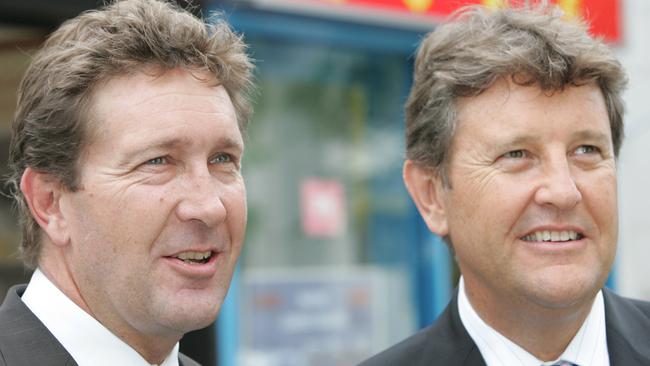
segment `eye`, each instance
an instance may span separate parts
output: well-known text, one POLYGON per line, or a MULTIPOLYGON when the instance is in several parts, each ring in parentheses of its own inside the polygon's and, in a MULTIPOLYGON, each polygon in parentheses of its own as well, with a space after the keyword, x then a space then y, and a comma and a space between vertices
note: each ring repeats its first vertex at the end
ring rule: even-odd
POLYGON ((213 157, 210 161, 210 163, 215 164, 220 164, 233 162, 234 160, 233 156, 229 154, 225 153, 220 153, 213 157))
POLYGON ((524 150, 512 150, 514 151, 510 151, 502 155, 503 158, 518 159, 524 158, 528 156, 528 153, 524 150))
POLYGON ((157 157, 146 161, 145 165, 161 165, 166 164, 168 163, 168 159, 165 157, 157 157))
POLYGON ((578 155, 588 154, 599 153, 600 149, 595 146, 591 145, 581 145, 575 150, 575 154, 578 155))
POLYGON ((495 162, 495 166, 500 170, 504 172, 514 173, 523 171, 530 167, 534 160, 534 156, 529 150, 521 149, 514 149, 502 154, 498 158, 495 162))

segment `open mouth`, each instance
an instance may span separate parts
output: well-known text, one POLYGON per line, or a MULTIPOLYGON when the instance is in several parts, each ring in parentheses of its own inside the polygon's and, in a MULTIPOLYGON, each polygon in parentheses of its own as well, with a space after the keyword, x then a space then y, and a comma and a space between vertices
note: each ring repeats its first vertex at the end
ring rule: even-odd
POLYGON ((539 231, 528 234, 520 239, 527 242, 564 242, 580 240, 585 237, 581 233, 574 231, 539 231))
POLYGON ((189 264, 204 264, 210 261, 210 260, 214 254, 212 251, 199 252, 193 251, 188 251, 186 252, 182 252, 176 255, 171 257, 182 261, 189 264))

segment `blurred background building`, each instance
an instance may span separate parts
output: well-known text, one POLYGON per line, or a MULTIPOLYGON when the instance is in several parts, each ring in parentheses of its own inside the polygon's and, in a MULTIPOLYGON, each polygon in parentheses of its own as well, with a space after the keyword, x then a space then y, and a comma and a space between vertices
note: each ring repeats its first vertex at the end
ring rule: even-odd
MULTIPOLYGON (((503 0, 250 0, 228 1, 193 1, 194 12, 206 15, 213 10, 221 11, 239 33, 243 33, 257 66, 258 95, 246 147, 244 171, 248 189, 249 221, 246 244, 230 292, 216 324, 181 341, 185 350, 206 365, 233 366, 349 366, 431 323, 445 307, 457 280, 457 272, 445 245, 425 228, 403 185, 400 174, 404 148, 403 105, 410 86, 414 53, 419 40, 446 15, 463 4, 476 3, 499 7, 503 0)), ((650 164, 645 148, 650 142, 650 104, 644 100, 650 96, 650 45, 645 44, 644 35, 650 33, 650 2, 642 0, 556 0, 569 16, 587 17, 594 33, 610 41, 632 78, 627 95, 627 136, 620 158, 621 238, 617 263, 608 284, 628 296, 650 299, 649 268, 650 246, 645 244, 650 228, 644 205, 650 203, 650 164)), ((103 2, 94 0, 1 0, 0 5, 0 147, 0 160, 5 163, 16 88, 31 54, 58 23, 103 2)), ((28 278, 16 255, 19 236, 8 198, 0 197, 0 291, 28 278)), ((0 174, 6 174, 5 164, 0 164, 0 174)))

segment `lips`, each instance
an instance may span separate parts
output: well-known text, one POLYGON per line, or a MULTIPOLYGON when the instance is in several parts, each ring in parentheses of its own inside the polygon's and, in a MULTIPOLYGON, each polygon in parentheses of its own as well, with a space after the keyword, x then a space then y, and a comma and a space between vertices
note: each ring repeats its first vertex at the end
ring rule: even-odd
POLYGON ((581 232, 573 230, 538 230, 525 235, 520 239, 527 242, 564 242, 571 241, 580 240, 585 237, 581 232))
POLYGON ((162 258, 175 272, 186 278, 190 278, 194 280, 202 280, 212 278, 220 267, 224 264, 225 257, 223 256, 224 252, 215 249, 201 248, 194 248, 177 252, 162 258))
POLYGON ((203 264, 207 263, 214 254, 212 251, 208 250, 209 251, 189 251, 181 252, 175 255, 171 256, 171 258, 175 258, 183 261, 189 264, 203 264))

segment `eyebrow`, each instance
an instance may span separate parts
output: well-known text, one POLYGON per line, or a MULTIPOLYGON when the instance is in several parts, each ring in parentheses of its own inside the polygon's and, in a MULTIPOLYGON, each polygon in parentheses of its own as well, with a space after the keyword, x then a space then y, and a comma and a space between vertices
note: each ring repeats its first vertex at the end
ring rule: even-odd
POLYGON ((587 140, 596 141, 602 144, 608 144, 612 142, 612 138, 605 133, 591 130, 581 130, 576 132, 572 136, 573 138, 579 140, 587 140))
MULTIPOLYGON (((611 142, 611 138, 604 133, 599 131, 587 130, 580 130, 571 134, 571 140, 582 140, 593 141, 599 144, 607 145, 611 142)), ((541 137, 534 135, 527 134, 525 135, 517 136, 511 140, 508 140, 504 142, 498 142, 492 145, 495 149, 500 150, 511 148, 512 146, 523 145, 538 142, 541 137)))
POLYGON ((537 141, 541 138, 539 136, 531 135, 520 135, 512 139, 508 139, 505 141, 499 141, 496 143, 489 144, 495 151, 507 150, 513 147, 513 146, 526 145, 537 141))

